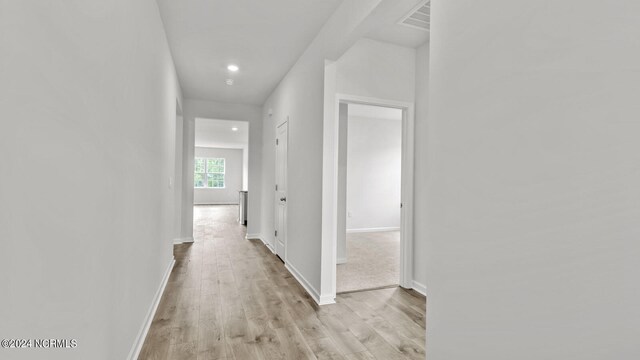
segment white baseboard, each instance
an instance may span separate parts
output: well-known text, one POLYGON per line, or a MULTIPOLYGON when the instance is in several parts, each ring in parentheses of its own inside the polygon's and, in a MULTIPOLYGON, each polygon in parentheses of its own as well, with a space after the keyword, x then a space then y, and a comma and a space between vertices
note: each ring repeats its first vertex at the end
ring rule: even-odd
POLYGON ((331 295, 322 295, 324 296, 320 296, 320 300, 319 305, 325 305, 334 304, 336 303, 335 298, 335 296, 331 295))
POLYGON ((275 249, 270 245, 272 244, 267 243, 264 239, 260 234, 247 234, 245 238, 248 239, 254 239, 262 241, 262 242, 271 252, 275 254, 275 249))
POLYGON ((135 360, 138 358, 156 312, 173 268, 175 264, 175 259, 172 259, 165 273, 158 289, 155 295, 142 326, 130 351, 128 358, 130 360, 135 360))
POLYGON ((274 254, 276 254, 275 248, 272 247, 271 244, 267 243, 263 238, 260 238, 260 239, 267 248, 274 254))
POLYGON ((417 292, 425 296, 426 296, 426 285, 420 283, 414 280, 412 288, 417 292))
POLYGON ((194 238, 192 237, 187 237, 183 238, 178 238, 174 239, 173 243, 176 244, 188 243, 192 243, 194 242, 194 238))
POLYGON ((331 298, 323 297, 321 298, 318 292, 301 274, 295 267, 286 262, 285 267, 293 276, 303 287, 312 298, 318 305, 322 305, 331 304, 335 303, 335 299, 331 298))
POLYGON ((347 258, 337 258, 336 263, 339 264, 343 264, 347 263, 347 258))
POLYGON ((376 232, 385 232, 396 231, 400 231, 400 227, 380 227, 378 228, 368 228, 348 229, 347 228, 346 233, 357 233, 376 232))
POLYGON ((193 204, 197 206, 200 205, 237 205, 239 204, 236 202, 207 202, 205 203, 195 203, 193 204))

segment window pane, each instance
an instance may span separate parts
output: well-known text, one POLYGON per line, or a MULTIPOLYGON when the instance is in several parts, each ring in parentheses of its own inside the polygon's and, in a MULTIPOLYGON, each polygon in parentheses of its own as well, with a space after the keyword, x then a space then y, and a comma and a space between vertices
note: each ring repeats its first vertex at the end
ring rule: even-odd
POLYGON ((210 179, 208 181, 208 187, 213 188, 224 188, 224 181, 220 180, 216 180, 210 179))
POLYGON ((208 180, 224 180, 224 174, 208 174, 207 176, 208 180))
POLYGON ((205 171, 205 159, 200 158, 196 158, 195 161, 195 173, 204 173, 205 171))
POLYGON ((222 174, 207 174, 207 183, 208 187, 215 188, 223 188, 224 186, 224 175, 222 174))
POLYGON ((211 172, 211 170, 216 164, 216 159, 207 159, 207 171, 210 172, 211 172))
POLYGON ((195 175, 194 173, 194 186, 197 187, 205 187, 205 174, 200 173, 196 173, 195 175))
POLYGON ((211 159, 207 159, 207 172, 209 173, 224 172, 224 162, 225 160, 221 158, 213 158, 211 159))

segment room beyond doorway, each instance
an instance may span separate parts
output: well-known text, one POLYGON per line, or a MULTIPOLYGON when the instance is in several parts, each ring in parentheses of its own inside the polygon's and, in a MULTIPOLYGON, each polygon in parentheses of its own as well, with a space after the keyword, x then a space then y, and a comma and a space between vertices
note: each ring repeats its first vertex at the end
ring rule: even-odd
POLYGON ((338 294, 342 293, 397 286, 399 281, 400 243, 400 231, 388 231, 384 232, 350 233, 346 236, 347 253, 349 260, 337 266, 337 273, 336 290, 338 294))
POLYGON ((239 204, 239 192, 248 190, 248 154, 249 146, 248 141, 249 123, 245 121, 237 121, 213 119, 196 118, 195 126, 194 175, 194 205, 218 205, 239 204))
POLYGON ((339 108, 338 183, 338 202, 336 292, 340 293, 400 285, 400 255, 401 235, 402 171, 402 131, 403 109, 394 107, 352 103, 340 103, 339 108))

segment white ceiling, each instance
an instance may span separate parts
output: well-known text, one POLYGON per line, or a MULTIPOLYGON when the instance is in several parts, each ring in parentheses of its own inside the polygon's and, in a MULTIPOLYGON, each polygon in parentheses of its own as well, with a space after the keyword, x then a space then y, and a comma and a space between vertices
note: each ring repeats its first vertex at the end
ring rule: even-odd
POLYGON ((400 109, 384 107, 368 105, 354 104, 348 104, 348 116, 353 117, 372 118, 377 119, 402 120, 402 110, 400 109))
POLYGON ((185 98, 190 98, 261 105, 270 93, 303 52, 342 0, 161 0, 157 0, 185 98), (241 69, 231 76, 226 68, 229 63, 237 64, 241 69), (224 82, 229 78, 233 78, 235 83, 231 87, 224 82))
POLYGON ((249 122, 244 121, 236 121, 196 118, 195 125, 195 147, 202 147, 224 148, 237 149, 243 149, 248 147, 249 122), (236 132, 231 129, 235 127, 239 129, 236 132))

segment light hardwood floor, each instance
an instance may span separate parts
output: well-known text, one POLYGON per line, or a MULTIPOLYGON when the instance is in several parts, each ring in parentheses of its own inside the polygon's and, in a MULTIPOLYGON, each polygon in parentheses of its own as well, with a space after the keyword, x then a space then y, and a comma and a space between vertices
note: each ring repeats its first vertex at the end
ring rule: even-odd
POLYGON ((425 298, 415 292, 394 288, 338 295, 337 304, 318 307, 283 265, 260 241, 244 239, 245 228, 236 224, 236 206, 196 206, 195 211, 194 243, 178 245, 174 248, 176 263, 140 355, 138 359, 218 359, 233 360, 270 359, 332 359, 359 360, 425 359, 425 298))

